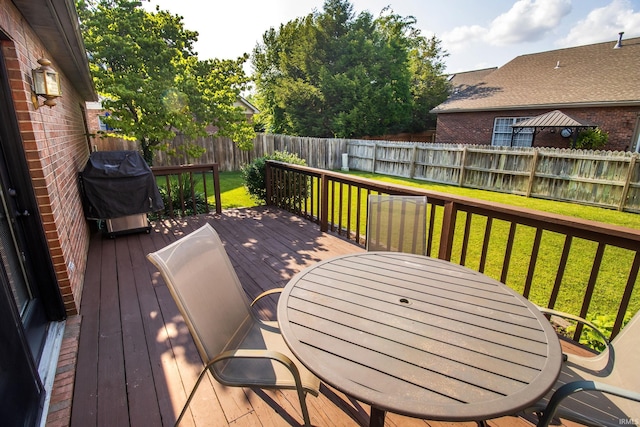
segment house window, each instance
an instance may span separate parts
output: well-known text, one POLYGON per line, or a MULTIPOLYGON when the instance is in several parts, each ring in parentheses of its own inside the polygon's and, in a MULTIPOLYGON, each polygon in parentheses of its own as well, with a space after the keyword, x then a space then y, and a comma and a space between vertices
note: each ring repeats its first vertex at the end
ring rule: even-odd
POLYGON ((114 129, 103 122, 103 117, 107 117, 111 114, 107 112, 103 115, 98 115, 99 129, 101 131, 113 131, 114 129))
POLYGON ((516 133, 512 133, 512 125, 513 125, 521 121, 529 119, 531 117, 515 117, 511 118, 495 118, 493 131, 492 144, 494 146, 532 147, 532 145, 534 128, 522 128, 516 133))

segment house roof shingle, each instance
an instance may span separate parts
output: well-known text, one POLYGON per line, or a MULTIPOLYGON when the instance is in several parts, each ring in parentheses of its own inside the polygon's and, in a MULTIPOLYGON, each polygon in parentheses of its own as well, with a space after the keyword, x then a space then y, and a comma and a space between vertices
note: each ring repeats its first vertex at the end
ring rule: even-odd
POLYGON ((614 49, 615 41, 575 47, 519 56, 499 68, 456 74, 450 80, 453 87, 452 93, 446 101, 431 111, 436 113, 487 110, 526 109, 537 108, 559 108, 571 106, 632 105, 640 105, 640 37, 623 40, 621 48, 614 49))

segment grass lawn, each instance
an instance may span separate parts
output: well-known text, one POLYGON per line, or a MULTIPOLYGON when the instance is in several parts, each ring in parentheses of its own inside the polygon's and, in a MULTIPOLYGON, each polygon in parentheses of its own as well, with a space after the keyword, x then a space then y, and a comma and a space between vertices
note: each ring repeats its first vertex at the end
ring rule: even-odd
MULTIPOLYGON (((640 215, 573 203, 531 198, 516 195, 458 187, 356 171, 347 173, 360 177, 374 179, 389 183, 419 187, 423 189, 484 200, 607 223, 636 229, 640 229, 640 215)), ((633 258, 633 252, 615 248, 606 248, 589 312, 609 316, 614 315, 619 305, 633 258)), ((555 308, 574 313, 579 313, 597 247, 595 243, 580 239, 574 239, 555 308)), ((531 291, 530 299, 537 304, 547 305, 556 279, 555 272, 560 262, 560 256, 564 238, 556 233, 544 232, 531 291)), ((521 293, 526 279, 535 229, 518 225, 506 284, 521 293)), ((499 280, 502 270, 502 259, 506 246, 506 237, 509 232, 509 224, 502 221, 494 221, 487 262, 484 273, 499 280)), ((475 216, 472 222, 469 245, 465 265, 473 269, 478 269, 486 219, 475 216)), ((463 231, 466 214, 462 213, 458 215, 456 237, 451 258, 454 263, 460 261, 463 231)), ((637 282, 631 299, 629 313, 634 313, 640 309, 640 283, 637 282)), ((436 231, 442 225, 436 215, 436 231)))
MULTIPOLYGON (((220 172, 221 199, 222 209, 249 207, 255 206, 256 202, 252 199, 244 186, 244 182, 240 171, 236 171, 232 172, 220 172)), ((213 196, 209 198, 211 203, 215 203, 213 196)), ((212 188, 214 186, 209 187, 209 183, 207 188, 212 188)))
MULTIPOLYGON (((515 195, 436 184, 428 182, 354 171, 348 174, 395 184, 419 187, 428 190, 464 196, 602 222, 633 228, 640 229, 640 215, 578 204, 530 198, 515 195)), ((631 252, 608 247, 605 253, 590 309, 591 313, 613 315, 618 306, 632 259, 631 252)), ((575 313, 579 312, 597 245, 591 242, 575 239, 572 248, 556 308, 575 313)), ((555 273, 564 239, 553 233, 545 233, 532 289, 531 300, 539 304, 546 304, 555 280, 555 273)), ((528 266, 528 256, 531 252, 534 230, 527 227, 518 227, 514 249, 514 253, 506 282, 510 286, 521 293, 528 266)), ((222 209, 256 206, 256 202, 247 194, 240 172, 221 172, 220 176, 222 209)), ((509 232, 509 225, 494 221, 491 243, 489 249, 489 260, 484 273, 498 279, 502 268, 500 255, 504 253, 504 238, 509 232)), ((477 270, 484 228, 484 221, 474 219, 466 265, 477 270)), ((640 307, 640 284, 637 283, 631 302, 630 312, 635 313, 640 307)), ((452 261, 457 262, 460 256, 460 241, 455 243, 452 261)), ((464 215, 457 222, 458 228, 464 227, 464 215)), ((462 231, 456 235, 461 239, 462 231)))
POLYGON ((543 199, 529 198, 522 196, 503 193, 452 186, 411 179, 401 178, 356 171, 348 172, 349 174, 365 178, 375 179, 385 182, 409 186, 413 186, 428 190, 452 194, 532 209, 586 219, 633 228, 640 229, 640 215, 631 213, 566 202, 561 202, 543 199))

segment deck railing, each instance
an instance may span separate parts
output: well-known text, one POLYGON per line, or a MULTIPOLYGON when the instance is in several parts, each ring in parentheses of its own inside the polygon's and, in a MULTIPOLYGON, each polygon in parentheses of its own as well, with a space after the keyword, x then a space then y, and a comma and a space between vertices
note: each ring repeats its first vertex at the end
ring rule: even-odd
MULTIPOLYGON (((619 333, 631 302, 637 302, 638 295, 632 301, 640 267, 640 230, 610 225, 602 223, 410 187, 390 184, 319 169, 268 161, 266 173, 267 183, 267 202, 318 223, 323 231, 333 232, 364 246, 366 242, 367 196, 373 194, 426 195, 429 203, 427 255, 459 263, 493 277, 508 285, 536 304, 572 312, 583 317, 592 314, 602 314, 603 308, 616 314, 610 337, 619 333), (575 288, 582 294, 579 301, 575 301, 575 288)), ((583 331, 578 324, 573 337, 577 342, 583 331)))
POLYGON ((201 208, 198 203, 197 193, 201 193, 198 188, 202 188, 204 208, 207 212, 211 211, 208 200, 212 189, 215 200, 215 209, 217 213, 221 213, 221 202, 218 164, 207 164, 205 165, 163 166, 151 168, 161 191, 165 193, 165 210, 170 217, 183 216, 200 213, 201 208), (206 184, 213 182, 213 189, 206 184), (157 179, 163 177, 165 179, 157 179))

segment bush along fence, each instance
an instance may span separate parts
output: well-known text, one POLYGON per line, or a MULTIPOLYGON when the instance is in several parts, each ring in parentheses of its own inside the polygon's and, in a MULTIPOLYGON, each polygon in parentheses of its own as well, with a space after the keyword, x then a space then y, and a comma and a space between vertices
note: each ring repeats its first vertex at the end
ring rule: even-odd
MULTIPOLYGON (((204 148, 205 154, 197 159, 189 159, 184 155, 170 156, 164 151, 156 151, 154 166, 172 166, 184 164, 218 164, 221 171, 237 171, 244 165, 275 151, 284 151, 295 154, 306 161, 308 166, 326 170, 335 170, 347 167, 352 170, 366 171, 439 183, 515 194, 531 197, 580 203, 631 212, 640 213, 640 159, 638 153, 547 148, 494 147, 485 145, 440 144, 316 138, 266 134, 258 134, 250 151, 240 151, 230 139, 213 137, 202 138, 189 142, 204 148)), ((94 139, 94 147, 99 150, 134 149, 129 142, 123 140, 120 147, 116 138, 94 139)), ((186 142, 182 136, 177 136, 169 145, 173 149, 186 142)))

